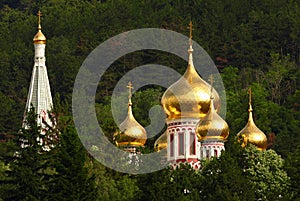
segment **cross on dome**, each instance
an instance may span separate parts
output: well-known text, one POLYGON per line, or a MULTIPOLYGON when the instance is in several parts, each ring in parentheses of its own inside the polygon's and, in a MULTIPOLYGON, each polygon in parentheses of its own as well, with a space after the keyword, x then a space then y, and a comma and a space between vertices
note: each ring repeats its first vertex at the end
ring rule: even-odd
POLYGON ((37 14, 38 18, 38 31, 34 37, 33 40, 34 44, 46 44, 46 38, 42 32, 41 29, 41 19, 42 13, 41 15, 40 9, 37 14))
POLYGON ((248 89, 249 99, 249 104, 253 103, 252 102, 252 92, 251 88, 248 89))
POLYGON ((193 26, 192 21, 190 21, 188 29, 189 29, 190 33, 190 39, 192 39, 192 30, 194 30, 193 26))
POLYGON ((37 14, 38 18, 38 22, 40 25, 41 19, 40 17, 42 16, 42 14, 40 10, 39 10, 37 14))
POLYGON ((37 14, 38 18, 38 29, 41 29, 41 18, 42 14, 40 10, 39 10, 37 14))
POLYGON ((188 63, 189 65, 193 65, 193 61, 192 54, 193 50, 192 45, 192 30, 194 30, 193 27, 192 21, 190 21, 189 25, 190 26, 186 28, 188 28, 190 32, 189 41, 189 47, 188 51, 189 55, 188 63))
POLYGON ((251 88, 248 89, 249 99, 249 107, 248 111, 251 112, 253 111, 252 106, 252 92, 251 88))
POLYGON ((128 94, 129 104, 131 104, 132 91, 133 87, 131 82, 129 82, 127 86, 128 90, 128 94))

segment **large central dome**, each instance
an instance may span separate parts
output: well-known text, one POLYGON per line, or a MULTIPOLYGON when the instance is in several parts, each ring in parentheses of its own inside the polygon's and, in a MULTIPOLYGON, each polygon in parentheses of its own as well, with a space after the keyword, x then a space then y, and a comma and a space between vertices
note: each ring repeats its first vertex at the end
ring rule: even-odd
MULTIPOLYGON (((201 78, 195 69, 193 62, 192 54, 193 50, 190 42, 190 47, 188 51, 189 55, 188 67, 187 67, 186 71, 182 77, 168 88, 163 95, 161 102, 165 112, 169 119, 190 118, 196 118, 198 119, 204 117, 208 113, 210 106, 210 96, 211 86, 205 81, 201 78)), ((217 112, 220 108, 220 98, 217 92, 213 89, 214 105, 217 112)))

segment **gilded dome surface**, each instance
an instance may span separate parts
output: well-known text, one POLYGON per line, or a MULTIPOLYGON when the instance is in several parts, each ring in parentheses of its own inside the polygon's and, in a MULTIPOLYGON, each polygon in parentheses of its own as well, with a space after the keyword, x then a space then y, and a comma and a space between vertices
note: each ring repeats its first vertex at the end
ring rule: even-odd
POLYGON ((129 94, 128 111, 127 116, 124 121, 120 124, 119 129, 120 127, 120 132, 119 132, 115 134, 116 142, 117 146, 143 146, 146 142, 147 138, 147 134, 145 129, 138 123, 134 117, 132 111, 131 94, 131 90, 132 86, 130 82, 128 86, 129 90, 129 94))
POLYGON ((229 128, 227 124, 216 112, 214 108, 213 102, 213 98, 211 98, 210 108, 208 113, 204 118, 200 119, 196 126, 195 130, 198 138, 198 141, 209 140, 225 140, 228 138, 229 134, 229 128))
POLYGON ((34 36, 33 40, 34 44, 45 44, 46 42, 46 38, 40 29, 39 29, 35 36, 34 36))
POLYGON ((167 148, 167 131, 166 131, 155 141, 154 146, 155 151, 159 152, 161 150, 165 148, 167 148))
MULTIPOLYGON (((189 51, 189 60, 187 69, 183 76, 176 82, 169 87, 165 92, 161 100, 161 103, 169 119, 175 119, 188 117, 195 118, 202 118, 208 113, 210 104, 210 85, 199 76, 195 69, 193 63, 192 54, 193 50, 191 44, 188 53, 189 51)), ((218 93, 213 89, 214 105, 218 112, 220 108, 220 99, 218 93)))
POLYGON ((266 135, 255 125, 252 115, 252 107, 250 103, 249 110, 249 116, 248 121, 246 125, 238 134, 239 137, 240 135, 243 139, 243 143, 242 146, 246 146, 247 143, 250 143, 254 145, 259 149, 257 150, 266 150, 268 144, 266 135))

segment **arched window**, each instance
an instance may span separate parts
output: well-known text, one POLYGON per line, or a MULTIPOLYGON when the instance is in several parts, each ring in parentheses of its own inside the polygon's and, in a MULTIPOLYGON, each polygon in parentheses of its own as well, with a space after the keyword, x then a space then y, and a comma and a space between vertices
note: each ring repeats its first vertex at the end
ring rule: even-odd
POLYGON ((206 150, 206 158, 209 159, 210 157, 210 150, 206 150))
POLYGON ((216 148, 214 151, 214 156, 217 157, 218 155, 218 150, 216 148))
POLYGON ((184 155, 184 133, 179 133, 179 142, 178 140, 179 146, 179 155, 184 155))
POLYGON ((195 134, 191 132, 190 135, 190 155, 195 155, 196 153, 196 145, 195 134))
POLYGON ((170 134, 170 156, 173 157, 174 155, 174 134, 170 134))

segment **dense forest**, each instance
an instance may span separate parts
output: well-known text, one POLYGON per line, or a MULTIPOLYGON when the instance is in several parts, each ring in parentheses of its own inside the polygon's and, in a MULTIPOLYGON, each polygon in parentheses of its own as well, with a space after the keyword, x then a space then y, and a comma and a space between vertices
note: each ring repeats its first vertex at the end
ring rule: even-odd
MULTIPOLYGON (((138 0, 113 0, 109 1, 89 0, 0 0, 0 104, 2 109, 0 116, 0 200, 297 200, 300 196, 300 110, 300 87, 300 2, 295 0, 192 0, 154 0, 150 1, 138 0), (144 28, 159 28, 171 30, 188 36, 188 25, 191 20, 194 25, 193 40, 202 46, 214 61, 222 77, 226 92, 227 106, 226 121, 230 128, 230 136, 226 144, 226 150, 220 158, 209 161, 203 161, 203 168, 198 172, 184 165, 174 171, 167 169, 145 175, 132 175, 116 172, 105 167, 91 157, 84 149, 77 135, 72 119, 72 92, 75 79, 82 63, 92 50, 107 39, 129 30, 144 28), (32 39, 37 30, 37 14, 38 10, 42 10, 42 30, 47 38, 46 55, 46 62, 54 103, 54 111, 58 119, 58 130, 48 130, 60 135, 57 147, 48 152, 43 152, 42 147, 35 140, 41 128, 35 125, 35 115, 32 111, 27 120, 32 129, 20 132, 32 70, 34 51, 32 39), (247 119, 248 96, 247 91, 251 86, 253 93, 254 118, 257 126, 268 136, 268 151, 261 152, 250 146, 243 148, 236 144, 235 136, 245 126, 247 119), (28 139, 32 145, 21 150, 18 139, 28 139), (24 156, 22 161, 15 153, 24 156)), ((145 50, 125 55, 113 63, 100 80, 96 95, 96 110, 98 121, 110 141, 117 128, 111 113, 111 96, 118 81, 123 75, 138 66, 153 63, 168 66, 182 74, 186 68, 186 61, 166 52, 145 50)), ((158 105, 165 88, 157 86, 144 87, 133 94, 134 116, 144 127, 150 124, 149 111, 153 106, 158 105)), ((153 150, 153 144, 158 136, 147 140, 147 151, 153 150)))

